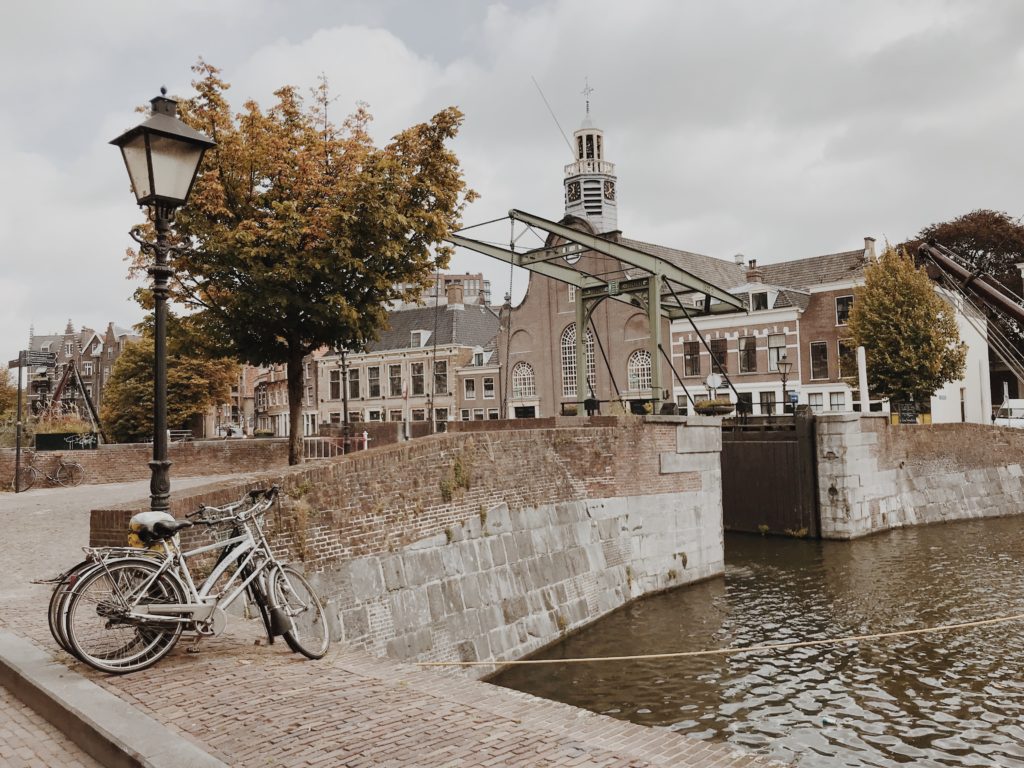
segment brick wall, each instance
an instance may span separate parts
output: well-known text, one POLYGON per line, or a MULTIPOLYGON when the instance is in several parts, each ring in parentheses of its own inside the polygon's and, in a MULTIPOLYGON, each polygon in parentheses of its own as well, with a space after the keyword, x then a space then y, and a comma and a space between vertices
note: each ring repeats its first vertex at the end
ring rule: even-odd
POLYGON ((817 416, 818 483, 823 538, 850 539, 891 528, 962 519, 1019 514, 1024 505, 1024 470, 1020 464, 1024 451, 1024 431, 976 424, 891 425, 885 415, 861 417, 853 413, 817 416))
MULTIPOLYGON (((268 518, 270 539, 282 555, 300 563, 331 604, 329 612, 337 635, 382 654, 417 659, 487 658, 508 659, 522 655, 640 595, 720 573, 723 567, 719 419, 664 417, 568 420, 576 425, 529 429, 453 432, 349 455, 338 459, 266 473, 262 482, 280 482, 287 495, 268 518)), ((94 545, 122 543, 128 516, 147 505, 143 501, 92 513, 91 541, 94 545)), ((179 516, 203 503, 219 503, 241 496, 243 486, 223 484, 172 495, 172 513, 179 516)))
MULTIPOLYGON (((287 467, 287 439, 236 439, 215 441, 199 441, 171 444, 168 451, 171 467, 172 485, 174 476, 198 476, 235 473, 253 468, 287 467)), ((81 463, 85 472, 84 483, 104 483, 146 479, 152 475, 148 463, 152 457, 152 446, 148 444, 113 444, 99 446, 96 450, 41 452, 36 455, 35 465, 50 472, 55 466, 58 456, 81 463)), ((0 449, 0 488, 11 489, 15 465, 15 449, 0 449)))

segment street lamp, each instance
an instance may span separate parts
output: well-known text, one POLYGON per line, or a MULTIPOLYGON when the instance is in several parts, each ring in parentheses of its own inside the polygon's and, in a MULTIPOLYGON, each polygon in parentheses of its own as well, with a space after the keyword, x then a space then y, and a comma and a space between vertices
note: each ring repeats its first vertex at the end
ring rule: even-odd
POLYGON ((782 385, 782 396, 783 400, 782 407, 782 413, 786 414, 786 407, 789 400, 787 389, 787 384, 788 376, 792 369, 793 365, 787 358, 786 353, 782 353, 777 363, 777 367, 781 377, 782 385))
POLYGON ((170 231, 176 209, 186 203, 205 151, 216 144, 208 137, 186 125, 177 118, 177 101, 166 96, 166 88, 161 88, 161 95, 151 99, 151 117, 110 142, 120 148, 138 205, 151 207, 156 233, 156 243, 144 241, 136 228, 131 231, 142 252, 154 254, 154 264, 147 269, 153 280, 155 327, 153 458, 151 462, 151 510, 167 511, 169 507, 169 462, 167 458, 167 408, 166 307, 169 280, 173 271, 168 262, 170 231))

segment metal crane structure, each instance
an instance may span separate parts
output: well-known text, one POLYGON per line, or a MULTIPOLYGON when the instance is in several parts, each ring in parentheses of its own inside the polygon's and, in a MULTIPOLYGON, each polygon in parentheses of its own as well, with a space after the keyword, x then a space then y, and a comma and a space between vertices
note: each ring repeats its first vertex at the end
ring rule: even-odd
POLYGON ((41 415, 46 416, 59 416, 64 414, 66 410, 63 400, 64 393, 70 381, 74 386, 81 395, 85 406, 86 415, 94 432, 104 440, 97 411, 93 402, 82 380, 76 364, 74 360, 69 360, 64 367, 49 403, 41 415))
MULTIPOLYGON (((984 314, 979 304, 1007 318, 1018 330, 1018 339, 1013 339, 997 324, 989 324, 987 331, 990 349, 1019 380, 1024 380, 1024 356, 1021 345, 1021 338, 1024 334, 1024 299, 1014 293, 980 269, 966 267, 954 251, 932 240, 920 245, 919 256, 926 265, 930 277, 961 298, 966 304, 980 314, 984 314)), ((963 313, 969 322, 977 323, 969 313, 963 313)))

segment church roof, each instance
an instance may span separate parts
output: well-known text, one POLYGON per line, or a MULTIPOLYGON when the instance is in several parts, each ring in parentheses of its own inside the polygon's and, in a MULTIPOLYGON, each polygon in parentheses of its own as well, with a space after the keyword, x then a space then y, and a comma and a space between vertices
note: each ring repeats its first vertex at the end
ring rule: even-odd
MULTIPOLYGON (((864 249, 847 251, 770 264, 759 264, 758 268, 762 273, 764 283, 780 287, 805 290, 815 285, 856 280, 862 278, 864 265, 864 249)), ((718 286, 732 286, 746 283, 747 266, 718 258, 621 237, 622 244, 666 260, 699 278, 718 286)), ((805 308, 809 300, 808 296, 797 291, 783 291, 776 302, 775 307, 795 306, 805 308)))

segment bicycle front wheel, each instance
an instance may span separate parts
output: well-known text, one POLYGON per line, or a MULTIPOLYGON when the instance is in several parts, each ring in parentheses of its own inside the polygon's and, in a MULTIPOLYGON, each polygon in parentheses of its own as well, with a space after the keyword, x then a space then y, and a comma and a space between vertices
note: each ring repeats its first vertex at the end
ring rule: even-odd
POLYGON ((325 611, 320 600, 306 579, 293 566, 285 565, 277 568, 272 580, 271 592, 275 605, 286 612, 292 622, 292 628, 284 633, 284 638, 291 650, 312 659, 318 659, 324 656, 330 644, 329 630, 325 611))
POLYGON ((65 487, 71 487, 78 486, 82 482, 84 475, 84 470, 80 464, 71 462, 73 463, 62 463, 57 470, 55 474, 55 479, 57 483, 65 487))
POLYGON ((21 491, 25 491, 31 488, 35 481, 37 473, 33 467, 25 465, 21 467, 17 476, 18 480, 16 486, 12 484, 12 487, 18 488, 21 491))
POLYGON ((183 629, 182 623, 170 620, 164 621, 141 622, 130 615, 133 606, 142 604, 187 602, 184 591, 178 581, 165 573, 157 575, 160 565, 142 560, 124 560, 101 564, 86 573, 72 590, 67 605, 64 629, 73 652, 81 661, 101 671, 116 674, 122 674, 147 668, 163 657, 173 648, 183 629))

